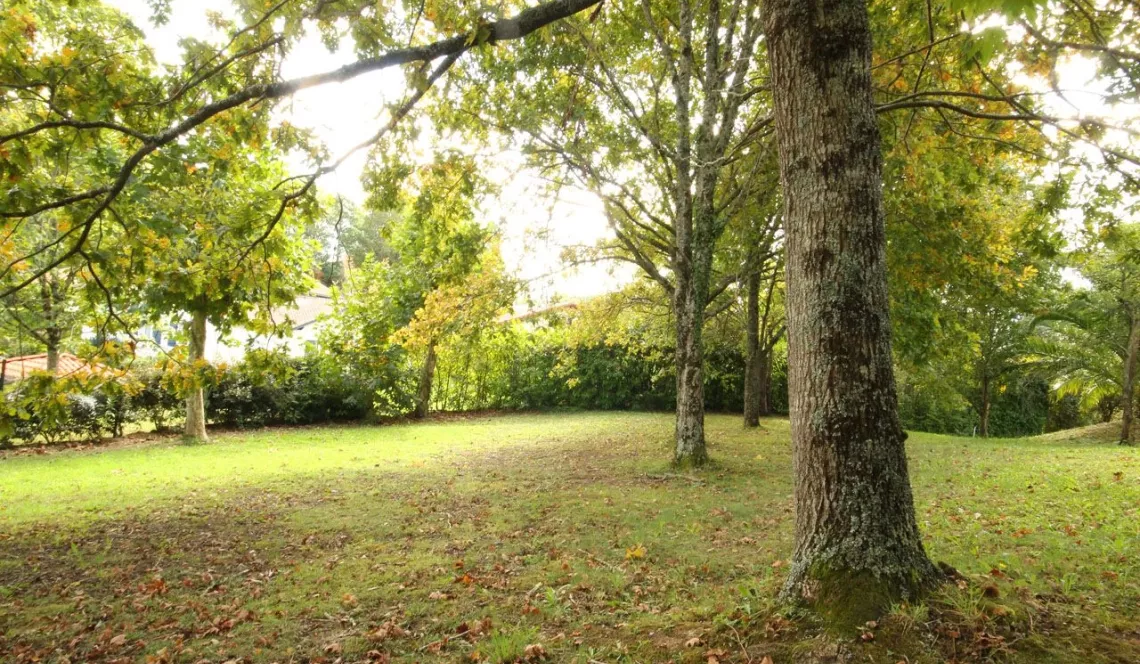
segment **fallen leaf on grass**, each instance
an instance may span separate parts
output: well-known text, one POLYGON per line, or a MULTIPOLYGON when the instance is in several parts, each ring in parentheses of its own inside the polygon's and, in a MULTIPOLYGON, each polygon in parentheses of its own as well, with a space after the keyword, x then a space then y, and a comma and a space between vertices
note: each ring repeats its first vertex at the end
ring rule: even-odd
POLYGON ((392 620, 387 620, 378 627, 367 634, 368 641, 377 642, 381 642, 390 638, 402 637, 407 635, 407 631, 398 624, 392 620))
POLYGON ((540 644, 530 644, 524 647, 524 660, 529 661, 538 661, 546 658, 546 653, 544 647, 540 644))
POLYGON ((625 554, 625 559, 628 560, 641 559, 645 558, 647 551, 645 547, 641 544, 636 544, 635 546, 627 548, 625 554))
POLYGON ((476 637, 489 633, 492 627, 492 621, 490 617, 474 621, 471 623, 464 622, 459 625, 456 630, 457 634, 461 635, 470 642, 474 642, 476 637))

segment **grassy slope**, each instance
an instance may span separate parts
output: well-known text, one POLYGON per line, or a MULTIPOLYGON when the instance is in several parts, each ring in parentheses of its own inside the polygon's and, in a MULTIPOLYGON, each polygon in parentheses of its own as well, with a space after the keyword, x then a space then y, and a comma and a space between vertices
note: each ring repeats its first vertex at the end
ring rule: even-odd
POLYGON ((707 661, 710 652, 722 661, 791 661, 843 652, 855 661, 934 662, 1009 658, 1021 662, 1140 662, 1140 458, 1138 450, 1077 441, 983 441, 917 434, 909 441, 918 512, 933 557, 950 563, 968 578, 919 607, 901 607, 865 634, 822 635, 803 622, 788 622, 774 603, 792 538, 790 457, 786 421, 766 421, 767 432, 745 431, 734 417, 710 416, 709 435, 717 465, 694 482, 665 469, 672 421, 662 414, 573 414, 517 416, 374 428, 336 428, 221 435, 208 445, 188 447, 173 443, 0 459, 0 660, 47 661, 64 653, 99 661, 218 661, 245 656, 257 662, 342 658, 346 661, 457 661, 460 657, 509 662, 540 642, 552 661, 707 661))

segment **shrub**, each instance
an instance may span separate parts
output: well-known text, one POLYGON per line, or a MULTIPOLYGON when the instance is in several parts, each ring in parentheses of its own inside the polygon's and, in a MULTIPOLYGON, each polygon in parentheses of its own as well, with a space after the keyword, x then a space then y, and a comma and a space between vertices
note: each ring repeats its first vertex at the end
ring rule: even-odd
POLYGON ((297 425, 364 420, 372 413, 375 390, 370 382, 358 378, 318 356, 311 356, 299 359, 259 354, 251 356, 245 363, 223 370, 214 386, 207 392, 207 417, 213 423, 236 428, 247 428, 271 425, 297 425))
POLYGON ((89 374, 56 377, 45 372, 38 372, 14 384, 7 386, 0 401, 0 439, 9 444, 16 442, 28 443, 41 439, 49 444, 69 440, 91 441, 101 439, 105 434, 120 435, 125 424, 136 419, 129 402, 135 383, 122 376, 100 376, 89 374))
MULTIPOLYGON (((503 327, 484 333, 476 343, 466 340, 439 348, 439 362, 432 406, 447 411, 477 410, 490 408, 525 409, 567 408, 593 410, 673 410, 676 398, 674 354, 672 348, 658 345, 597 343, 570 345, 560 336, 503 327)), ((736 348, 710 347, 706 352, 705 377, 706 409, 712 412, 723 411, 739 412, 742 408, 745 356, 736 348)), ((786 408, 786 397, 775 396, 775 389, 787 390, 774 373, 772 406, 786 408)))
POLYGON ((135 374, 139 386, 136 392, 129 397, 127 412, 139 421, 147 421, 152 422, 157 432, 164 432, 171 430, 172 424, 184 417, 185 401, 165 386, 162 372, 153 367, 143 369, 135 374))

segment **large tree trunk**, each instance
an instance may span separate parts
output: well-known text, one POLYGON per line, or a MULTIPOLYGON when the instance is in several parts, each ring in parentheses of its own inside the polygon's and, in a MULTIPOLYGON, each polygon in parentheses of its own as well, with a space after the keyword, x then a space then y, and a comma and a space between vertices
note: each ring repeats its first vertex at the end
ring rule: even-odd
POLYGON ((416 405, 414 415, 415 419, 422 419, 426 417, 429 411, 437 359, 434 341, 428 344, 425 360, 421 372, 416 405))
POLYGON ((784 592, 786 598, 806 603, 839 625, 870 620, 899 598, 912 598, 933 585, 939 573, 926 556, 916 522, 893 376, 887 290, 879 135, 871 93, 871 35, 865 0, 769 0, 764 4, 786 225, 789 393, 794 465, 796 526, 794 558, 784 592))
MULTIPOLYGON (((207 441, 204 388, 197 386, 187 395, 186 404, 185 438, 202 442, 207 441)), ((201 312, 194 312, 188 325, 189 347, 188 360, 193 366, 205 359, 206 341, 206 314, 201 312)))
POLYGON ((743 418, 745 427, 758 427, 761 413, 761 400, 765 398, 762 387, 763 375, 763 361, 760 339, 760 325, 759 298, 761 275, 757 272, 748 276, 746 299, 746 365, 744 381, 744 397, 743 418))
POLYGON ((1140 315, 1133 315, 1131 325, 1126 358, 1124 364, 1124 371, 1121 402, 1122 414, 1122 425, 1120 439, 1121 444, 1129 444, 1132 440, 1131 431, 1134 415, 1134 403, 1135 377, 1137 366, 1138 354, 1140 354, 1140 315))
POLYGON ((680 466, 701 466, 708 461, 704 431, 703 354, 702 334, 704 311, 704 304, 693 297, 691 288, 678 278, 677 290, 674 298, 677 342, 676 352, 677 390, 674 464, 680 466))

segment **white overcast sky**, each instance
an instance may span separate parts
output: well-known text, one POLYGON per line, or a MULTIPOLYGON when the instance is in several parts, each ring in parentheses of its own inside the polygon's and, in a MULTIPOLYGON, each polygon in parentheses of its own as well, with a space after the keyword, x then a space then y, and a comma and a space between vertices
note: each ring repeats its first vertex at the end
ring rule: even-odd
MULTIPOLYGON (((523 167, 521 154, 509 152, 497 157, 490 176, 501 188, 501 195, 483 205, 484 218, 502 230, 502 251, 507 264, 520 278, 528 280, 535 300, 542 304, 552 298, 576 299, 614 290, 634 277, 631 265, 566 268, 559 257, 564 246, 591 244, 608 234, 600 200, 581 190, 564 190, 556 202, 544 195, 544 182, 523 167)), ((283 105, 282 119, 314 130, 337 157, 377 130, 383 120, 378 116, 389 103, 402 99, 405 91, 404 77, 399 67, 364 75, 344 83, 324 85, 300 92, 283 105)), ((160 63, 176 64, 182 61, 178 39, 187 36, 202 38, 218 37, 206 20, 207 10, 232 15, 230 0, 174 0, 171 21, 158 28, 149 23, 151 12, 146 0, 106 0, 126 12, 145 33, 160 63)), ((294 48, 283 65, 282 75, 289 78, 330 70, 354 60, 350 45, 331 54, 315 35, 310 35, 294 48)), ((322 190, 360 203, 366 197, 359 180, 366 156, 362 150, 317 183, 322 190)), ((306 165, 299 163, 293 165, 300 173, 306 165)))
MULTIPOLYGON (((501 195, 484 205, 485 220, 496 224, 503 233, 503 253, 508 266, 521 278, 530 280, 533 293, 540 303, 552 297, 580 298, 612 290, 631 279, 634 273, 630 265, 569 269, 562 266, 560 254, 564 246, 590 244, 608 235, 600 201, 584 191, 564 191, 556 203, 545 198, 543 181, 522 167, 519 153, 506 153, 496 158, 490 176, 501 184, 501 195)), ((388 103, 401 99, 405 91, 403 75, 398 68, 364 75, 344 83, 325 85, 300 92, 284 106, 283 119, 314 130, 337 156, 375 131, 381 121, 378 116, 388 103)), ((129 14, 146 33, 160 63, 180 63, 179 37, 216 38, 205 17, 208 10, 230 14, 230 0, 174 0, 171 21, 158 29, 149 22, 150 10, 145 0, 107 0, 129 14)), ((1097 93, 1100 87, 1095 80, 1095 62, 1078 58, 1061 66, 1060 87, 1068 91, 1063 99, 1052 95, 1046 98, 1046 110, 1058 116, 1093 115, 1121 118, 1136 116, 1136 109, 1125 107, 1107 108, 1097 93)), ((283 75, 290 78, 332 69, 353 60, 350 46, 331 54, 314 34, 293 49, 283 67, 283 75)), ((323 192, 339 194, 359 203, 366 196, 358 180, 366 157, 361 152, 318 183, 323 192)), ((1079 218, 1068 212, 1066 222, 1074 225, 1079 218)))

